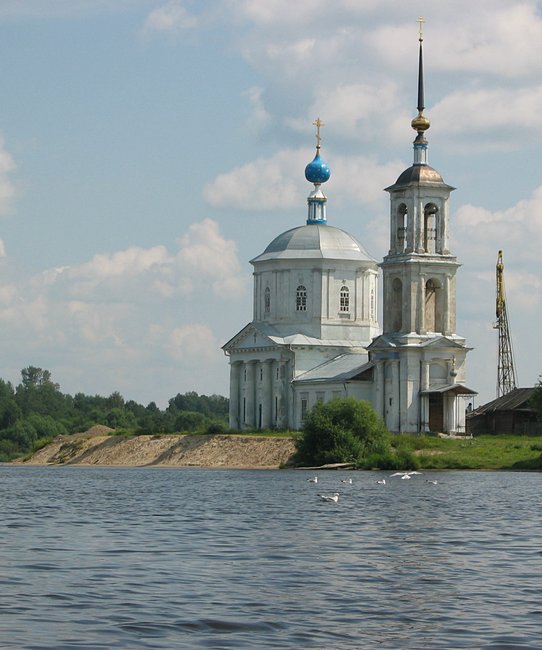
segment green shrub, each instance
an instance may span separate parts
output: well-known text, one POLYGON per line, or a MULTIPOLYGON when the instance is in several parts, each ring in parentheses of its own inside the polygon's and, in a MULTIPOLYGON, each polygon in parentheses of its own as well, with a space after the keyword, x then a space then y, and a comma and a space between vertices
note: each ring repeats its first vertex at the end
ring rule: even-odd
POLYGON ((215 420, 210 422, 206 428, 205 433, 213 435, 222 434, 226 433, 228 430, 226 423, 220 420, 215 420))
POLYGON ((325 403, 319 401, 307 415, 302 435, 296 441, 297 452, 296 461, 302 464, 316 465, 351 462, 361 466, 363 459, 380 454, 384 454, 389 451, 389 434, 382 420, 376 413, 369 402, 357 400, 353 398, 341 398, 325 403))

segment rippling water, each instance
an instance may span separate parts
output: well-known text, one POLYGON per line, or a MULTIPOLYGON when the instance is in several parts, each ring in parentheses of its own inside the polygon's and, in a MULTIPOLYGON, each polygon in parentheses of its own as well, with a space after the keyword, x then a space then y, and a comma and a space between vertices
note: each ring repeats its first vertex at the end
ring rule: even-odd
POLYGON ((542 648, 542 536, 541 515, 542 473, 430 472, 407 481, 389 477, 385 486, 374 482, 384 474, 365 472, 320 472, 318 486, 307 482, 307 472, 137 468, 17 467, 0 465, 0 648, 107 648, 320 648, 542 648), (338 504, 321 502, 317 494, 341 491, 338 504), (352 485, 340 482, 352 476, 352 485))

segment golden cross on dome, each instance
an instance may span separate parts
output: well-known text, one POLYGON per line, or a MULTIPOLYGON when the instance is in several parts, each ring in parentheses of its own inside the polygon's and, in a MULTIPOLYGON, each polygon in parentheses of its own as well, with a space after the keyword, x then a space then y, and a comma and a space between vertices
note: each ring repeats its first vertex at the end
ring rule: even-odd
POLYGON ((312 123, 317 127, 316 140, 317 138, 317 148, 320 148, 320 140, 321 142, 320 129, 322 127, 326 125, 321 121, 319 117, 312 123))
POLYGON ((425 20, 421 15, 417 20, 417 21, 419 24, 419 41, 422 42, 423 40, 423 24, 425 21, 425 20))

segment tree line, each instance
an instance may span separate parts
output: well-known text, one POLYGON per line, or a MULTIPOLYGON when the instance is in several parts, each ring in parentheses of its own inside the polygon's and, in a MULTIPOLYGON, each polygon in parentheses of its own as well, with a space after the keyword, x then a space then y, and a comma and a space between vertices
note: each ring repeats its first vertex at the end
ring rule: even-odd
POLYGON ((227 429, 228 399, 219 395, 199 395, 195 392, 179 394, 169 400, 166 408, 162 410, 152 401, 146 407, 132 400, 125 400, 120 393, 114 392, 107 397, 78 393, 73 396, 61 392, 59 384, 55 383, 49 370, 31 366, 21 370, 21 381, 15 388, 11 382, 0 379, 0 461, 4 462, 29 453, 45 445, 57 436, 84 431, 97 424, 109 426, 118 432, 130 434, 150 434, 203 431, 216 434, 227 429))

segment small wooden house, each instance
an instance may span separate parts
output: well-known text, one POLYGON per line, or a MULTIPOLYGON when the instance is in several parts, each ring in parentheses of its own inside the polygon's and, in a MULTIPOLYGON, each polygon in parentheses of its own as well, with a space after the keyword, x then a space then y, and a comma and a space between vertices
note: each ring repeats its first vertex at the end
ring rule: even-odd
POLYGON ((467 433, 472 435, 495 434, 503 434, 526 435, 542 434, 542 424, 538 422, 535 410, 529 404, 531 397, 536 389, 532 388, 516 388, 504 395, 467 413, 466 420, 467 433))

